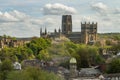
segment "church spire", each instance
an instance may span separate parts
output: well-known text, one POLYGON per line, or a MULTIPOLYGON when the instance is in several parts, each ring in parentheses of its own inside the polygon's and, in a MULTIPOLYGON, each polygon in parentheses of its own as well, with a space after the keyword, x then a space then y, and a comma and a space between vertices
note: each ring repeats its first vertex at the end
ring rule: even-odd
POLYGON ((61 33, 60 27, 58 30, 59 33, 61 33))
POLYGON ((58 30, 54 29, 54 32, 57 33, 57 31, 58 30))
POLYGON ((47 34, 47 30, 45 26, 45 34, 47 34))
POLYGON ((42 33, 42 28, 40 28, 40 33, 42 33))
POLYGON ((40 28, 40 37, 42 34, 42 28, 40 28))

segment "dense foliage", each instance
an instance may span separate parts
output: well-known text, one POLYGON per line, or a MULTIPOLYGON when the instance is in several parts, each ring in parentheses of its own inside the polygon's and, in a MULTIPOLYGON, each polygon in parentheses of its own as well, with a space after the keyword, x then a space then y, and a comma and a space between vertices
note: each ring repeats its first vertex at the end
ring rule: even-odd
POLYGON ((66 46, 66 48, 70 54, 72 56, 70 57, 75 57, 77 59, 78 67, 78 68, 83 67, 88 67, 97 65, 104 62, 104 60, 100 55, 98 52, 98 48, 94 46, 92 46, 81 44, 76 44, 69 42, 70 43, 66 43, 67 48, 66 46))
POLYGON ((30 43, 26 44, 29 49, 31 49, 36 57, 38 56, 40 52, 44 50, 51 45, 51 41, 49 39, 37 38, 38 39, 33 39, 30 43))
POLYGON ((112 47, 110 49, 115 52, 112 53, 116 54, 120 52, 120 44, 116 44, 112 45, 112 47))
POLYGON ((75 57, 77 59, 77 63, 78 69, 82 67, 88 67, 98 65, 102 63, 104 63, 104 59, 102 57, 98 52, 98 47, 94 46, 92 46, 81 44, 76 44, 72 42, 61 42, 63 43, 56 44, 52 44, 51 47, 47 48, 47 51, 50 55, 53 60, 55 59, 58 60, 55 58, 61 58, 60 62, 59 60, 60 64, 61 65, 67 68, 69 67, 69 59, 70 58, 73 57, 75 57), (65 57, 69 57, 69 58, 67 58, 65 57), (63 59, 65 58, 65 60, 63 59))
POLYGON ((41 54, 38 54, 42 52, 41 51, 45 50, 47 47, 51 45, 51 41, 47 39, 39 38, 35 38, 37 39, 34 39, 29 43, 25 45, 17 47, 11 48, 13 47, 7 47, 0 50, 0 60, 4 61, 6 58, 9 58, 12 62, 19 61, 21 62, 22 60, 29 59, 33 59, 37 57, 40 59, 43 58, 38 56, 41 54))
POLYGON ((108 73, 120 73, 120 58, 115 58, 117 59, 113 59, 108 66, 108 73))
POLYGON ((21 47, 11 48, 3 48, 0 52, 0 58, 3 62, 6 58, 8 58, 13 62, 17 61, 21 61, 25 59, 33 59, 34 58, 33 51, 30 49, 24 46, 19 46, 21 47))
POLYGON ((29 67, 25 69, 20 71, 11 71, 8 75, 6 80, 65 80, 63 79, 57 75, 56 75, 53 73, 44 71, 38 68, 34 67, 29 67))
POLYGON ((7 59, 5 60, 1 63, 0 64, 0 80, 6 80, 8 73, 13 70, 13 68, 11 60, 7 59))

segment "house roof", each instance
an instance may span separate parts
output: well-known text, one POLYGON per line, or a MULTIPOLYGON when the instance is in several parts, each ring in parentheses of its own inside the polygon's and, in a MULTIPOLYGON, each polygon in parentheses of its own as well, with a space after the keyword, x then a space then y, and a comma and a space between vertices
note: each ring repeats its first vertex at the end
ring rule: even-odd
POLYGON ((90 75, 93 74, 100 74, 100 71, 98 69, 90 68, 83 68, 80 70, 80 74, 90 75))

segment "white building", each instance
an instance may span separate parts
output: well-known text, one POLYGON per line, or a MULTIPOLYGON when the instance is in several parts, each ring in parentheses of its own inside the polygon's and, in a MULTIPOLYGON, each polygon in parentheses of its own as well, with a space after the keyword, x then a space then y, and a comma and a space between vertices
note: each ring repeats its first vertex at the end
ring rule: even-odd
POLYGON ((21 64, 19 62, 15 62, 13 65, 15 70, 21 70, 21 64))

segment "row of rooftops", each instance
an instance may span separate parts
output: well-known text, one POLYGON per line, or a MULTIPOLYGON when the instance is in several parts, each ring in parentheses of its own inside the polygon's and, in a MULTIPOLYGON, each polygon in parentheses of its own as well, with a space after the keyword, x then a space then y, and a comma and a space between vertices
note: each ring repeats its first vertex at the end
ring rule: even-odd
MULTIPOLYGON (((78 75, 76 77, 75 76, 73 80, 75 79, 76 80, 120 80, 120 73, 110 74, 103 74, 97 69, 93 67, 94 68, 82 68, 80 69, 82 70, 78 71, 78 75)), ((24 65, 32 66, 41 67, 41 68, 50 72, 54 72, 54 73, 63 75, 65 78, 70 78, 65 80, 69 80, 71 78, 70 75, 70 70, 59 66, 54 66, 54 63, 50 62, 49 61, 49 65, 47 65, 46 64, 44 61, 40 61, 36 59, 32 60, 25 60, 23 61, 24 65), (45 64, 46 66, 44 66, 45 64)), ((14 69, 19 70, 21 70, 21 64, 17 62, 16 62, 12 65, 14 65, 14 69)), ((71 58, 70 63, 75 63, 76 64, 77 63, 75 58, 71 58)))

